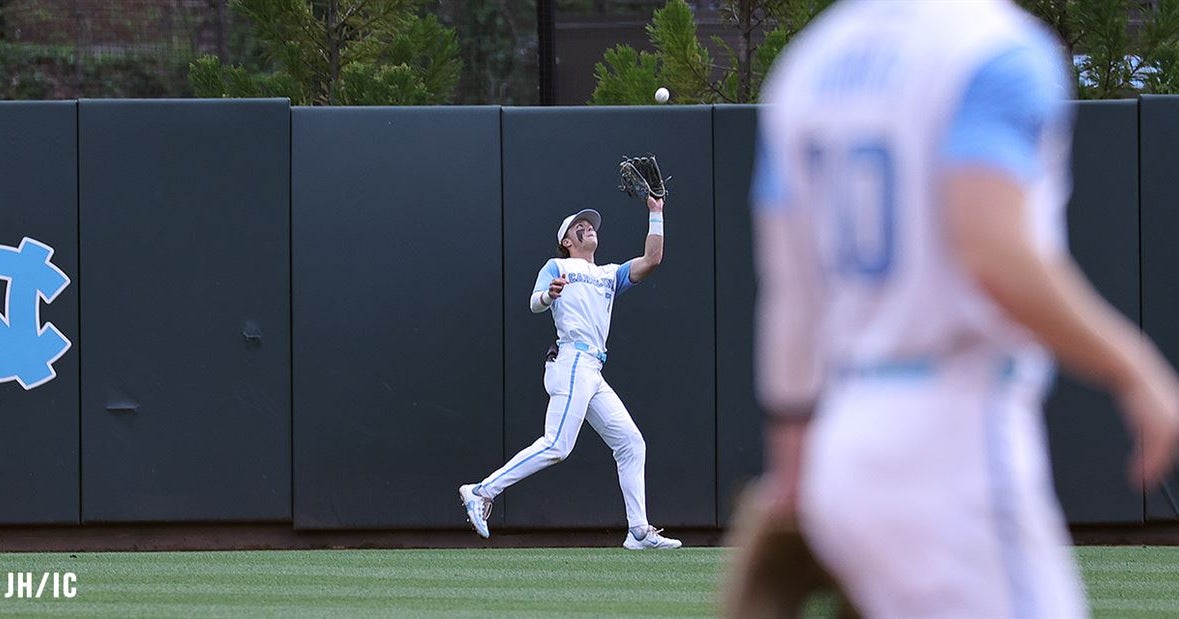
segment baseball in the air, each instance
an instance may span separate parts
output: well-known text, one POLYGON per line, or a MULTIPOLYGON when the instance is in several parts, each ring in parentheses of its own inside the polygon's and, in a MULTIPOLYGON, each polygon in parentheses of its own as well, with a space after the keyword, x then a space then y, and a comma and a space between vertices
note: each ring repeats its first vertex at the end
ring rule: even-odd
POLYGON ((670 94, 667 88, 661 87, 656 90, 655 95, 655 100, 659 103, 665 103, 669 100, 670 94))

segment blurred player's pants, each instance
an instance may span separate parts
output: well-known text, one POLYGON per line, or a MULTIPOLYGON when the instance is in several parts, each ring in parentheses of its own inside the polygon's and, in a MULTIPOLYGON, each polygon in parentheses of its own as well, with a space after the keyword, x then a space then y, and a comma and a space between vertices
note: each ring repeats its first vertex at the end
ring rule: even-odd
POLYGON ((992 358, 931 365, 924 371, 877 372, 847 376, 826 390, 807 442, 800 491, 800 519, 814 551, 842 583, 855 604, 868 617, 1085 617, 1084 591, 1070 550, 1067 530, 1052 487, 1041 411, 1042 380, 1022 381, 1015 369, 992 358))
POLYGON ((648 525, 645 507, 645 441, 623 403, 601 375, 602 363, 592 354, 579 351, 570 346, 562 346, 555 361, 545 363, 544 385, 550 397, 546 415, 544 435, 522 450, 477 486, 478 493, 489 498, 494 498, 511 485, 566 458, 573 449, 583 422, 587 421, 613 451, 627 514, 628 526, 632 528, 648 525))

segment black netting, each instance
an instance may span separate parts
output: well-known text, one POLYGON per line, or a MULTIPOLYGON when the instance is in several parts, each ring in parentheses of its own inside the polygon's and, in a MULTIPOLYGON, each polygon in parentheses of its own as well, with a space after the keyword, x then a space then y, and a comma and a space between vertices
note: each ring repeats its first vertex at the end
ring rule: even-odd
POLYGON ((222 0, 0 0, 0 67, 6 79, 0 86, 0 96, 7 98, 138 97, 186 96, 191 93, 187 81, 187 64, 201 54, 214 54, 229 62, 243 62, 256 52, 250 49, 249 32, 222 0))

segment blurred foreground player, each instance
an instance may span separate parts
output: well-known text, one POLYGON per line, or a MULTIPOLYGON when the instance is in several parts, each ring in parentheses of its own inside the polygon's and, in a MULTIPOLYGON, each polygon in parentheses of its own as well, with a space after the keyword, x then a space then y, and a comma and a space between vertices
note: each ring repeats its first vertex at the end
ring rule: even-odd
POLYGON ((1053 491, 1040 408, 1053 372, 1052 354, 1069 370, 1113 391, 1138 444, 1129 466, 1134 483, 1155 484, 1172 467, 1179 426, 1179 384, 1173 371, 1149 341, 1093 291, 1067 253, 1064 212, 1069 189, 1070 72, 1054 37, 1007 0, 879 2, 866 0, 837 3, 802 33, 777 64, 765 87, 754 194, 754 229, 759 282, 757 380, 760 400, 770 414, 765 500, 781 514, 795 513, 808 546, 837 579, 859 612, 868 617, 1076 617, 1088 614, 1063 518, 1053 491))

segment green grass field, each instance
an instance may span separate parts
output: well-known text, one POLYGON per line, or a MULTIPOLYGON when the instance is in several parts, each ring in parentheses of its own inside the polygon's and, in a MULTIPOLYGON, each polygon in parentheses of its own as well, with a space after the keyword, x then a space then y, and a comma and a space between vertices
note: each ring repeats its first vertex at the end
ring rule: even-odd
MULTIPOLYGON (((77 576, 77 596, 71 599, 50 597, 51 584, 40 599, 0 599, 0 615, 45 616, 166 617, 189 616, 212 617, 268 616, 288 618, 306 616, 509 617, 684 617, 713 615, 716 590, 725 550, 714 548, 696 548, 670 552, 633 553, 619 549, 381 550, 39 554, 0 554, 0 596, 8 590, 8 572, 74 572, 77 576)), ((1078 549, 1095 617, 1179 617, 1179 547, 1087 547, 1078 549)))

